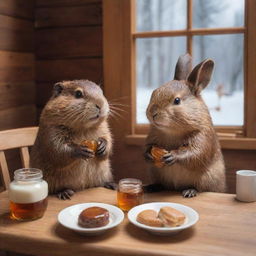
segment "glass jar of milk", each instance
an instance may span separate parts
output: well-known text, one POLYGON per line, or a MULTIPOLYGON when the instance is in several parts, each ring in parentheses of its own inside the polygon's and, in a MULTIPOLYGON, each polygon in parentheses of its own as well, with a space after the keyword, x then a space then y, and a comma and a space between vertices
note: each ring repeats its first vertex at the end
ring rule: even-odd
POLYGON ((14 181, 10 182, 9 192, 10 206, 11 218, 18 220, 32 220, 37 219, 42 217, 47 207, 48 186, 47 181, 43 180, 43 175, 41 170, 33 168, 22 168, 24 169, 19 169, 14 172, 14 181))

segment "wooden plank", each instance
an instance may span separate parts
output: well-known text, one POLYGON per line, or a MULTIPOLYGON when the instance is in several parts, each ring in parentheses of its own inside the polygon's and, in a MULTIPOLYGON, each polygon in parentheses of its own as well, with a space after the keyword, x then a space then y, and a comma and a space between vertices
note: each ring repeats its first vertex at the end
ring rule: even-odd
POLYGON ((33 81, 34 79, 34 54, 30 53, 20 53, 5 51, 0 51, 0 82, 14 82, 33 81))
POLYGON ((2 110, 0 112, 0 121, 1 119, 0 126, 0 130, 3 130, 17 128, 22 127, 31 126, 35 125, 36 117, 36 110, 35 105, 24 105, 24 106, 2 110))
POLYGON ((46 255, 52 256, 53 255, 58 256, 70 254, 78 256, 84 255, 97 256, 102 255, 115 256, 119 255, 126 256, 136 255, 137 256, 161 256, 182 255, 199 256, 214 255, 237 256, 245 255, 250 256, 254 256, 256 248, 255 227, 256 223, 255 212, 256 203, 243 203, 236 201, 234 194, 209 193, 201 193, 196 197, 188 199, 183 197, 178 193, 167 192, 155 193, 145 196, 145 202, 172 202, 186 205, 196 210, 200 214, 200 219, 193 228, 187 229, 173 236, 158 236, 150 234, 143 230, 131 224, 126 215, 122 223, 113 230, 107 232, 101 236, 89 237, 79 235, 56 223, 56 216, 63 209, 72 205, 84 202, 100 202, 116 205, 116 192, 102 188, 95 188, 79 192, 74 195, 71 200, 62 201, 53 196, 48 197, 49 202, 47 210, 43 218, 36 221, 25 222, 21 224, 10 220, 6 216, 9 211, 9 202, 7 193, 2 193, 0 200, 0 229, 1 249, 12 249, 18 252, 22 252, 37 255, 43 252, 46 255))
POLYGON ((1 0, 0 3, 0 14, 16 17, 33 20, 34 18, 34 14, 35 0, 1 0))
POLYGON ((33 52, 34 48, 34 23, 31 21, 24 20, 11 17, 2 15, 0 15, 0 35, 1 33, 0 42, 0 50, 19 51, 33 52))
POLYGON ((103 1, 101 0, 37 0, 36 2, 36 6, 39 7, 48 7, 65 6, 81 6, 91 4, 100 3, 103 1))
POLYGON ((9 172, 6 159, 5 156, 5 155, 4 151, 0 150, 0 163, 1 175, 0 175, 2 179, 2 182, 6 190, 7 189, 9 188, 10 178, 9 172))
MULTIPOLYGON (((192 0, 187 0, 187 29, 190 30, 192 29, 193 21, 193 4, 192 0)), ((193 44, 192 35, 188 35, 187 38, 187 51, 192 57, 193 55, 193 51, 192 53, 193 48, 193 44)))
POLYGON ((203 28, 187 30, 158 31, 138 32, 133 33, 133 37, 136 38, 160 37, 177 36, 181 36, 192 35, 190 36, 197 35, 206 35, 225 34, 231 34, 244 33, 246 29, 243 27, 237 27, 233 28, 203 28))
POLYGON ((83 27, 65 28, 47 29, 37 30, 36 35, 36 54, 37 58, 41 59, 45 58, 49 59, 52 58, 66 58, 75 57, 102 56, 102 26, 94 26, 92 27, 83 27))
POLYGON ((245 91, 245 112, 246 132, 246 136, 251 137, 256 137, 256 100, 255 102, 256 94, 256 86, 255 88, 256 74, 255 70, 256 62, 256 53, 255 49, 256 41, 256 25, 255 27, 256 19, 255 11, 256 7, 256 1, 252 0, 247 0, 247 14, 246 18, 247 26, 247 37, 246 35, 247 50, 245 54, 245 58, 247 58, 245 65, 246 68, 245 71, 247 75, 245 81, 246 86, 245 91))
MULTIPOLYGON (((29 154, 28 147, 21 147, 20 149, 20 153, 22 164, 23 167, 25 168, 29 168, 29 158, 30 160, 29 154)), ((34 141, 36 137, 36 136, 35 134, 34 139, 32 145, 34 144, 34 141)), ((36 129, 37 131, 37 128, 36 129)))
MULTIPOLYGON (((222 136, 242 137, 244 137, 243 127, 241 126, 214 126, 215 130, 218 134, 222 134, 222 136)), ((149 124, 137 124, 135 125, 134 134, 148 134, 149 130, 149 124)))
POLYGON ((102 68, 102 58, 88 58, 86 59, 76 59, 54 60, 45 60, 37 61, 36 63, 37 77, 37 81, 44 82, 55 82, 63 80, 82 79, 86 79, 94 81, 95 83, 99 83, 103 81, 102 68))
POLYGON ((0 99, 1 97, 0 106, 0 110, 4 110, 2 109, 17 107, 23 105, 30 104, 34 104, 35 102, 35 83, 33 82, 9 82, 11 83, 5 82, 0 82, 0 99))
POLYGON ((33 33, 34 29, 34 22, 29 20, 26 20, 14 17, 4 15, 0 14, 0 28, 11 29, 9 30, 17 31, 21 31, 26 32, 33 33))
MULTIPOLYGON (((116 178, 129 177, 131 174, 138 178, 141 178, 145 176, 144 170, 146 170, 147 166, 145 162, 140 160, 143 153, 142 147, 127 145, 125 141, 125 136, 133 132, 133 126, 135 118, 135 109, 134 100, 135 96, 134 77, 134 69, 133 65, 135 51, 133 39, 131 35, 134 31, 134 21, 131 21, 135 14, 134 13, 135 1, 125 0, 121 1, 103 0, 103 17, 104 55, 103 59, 104 63, 104 89, 106 97, 111 101, 118 101, 123 104, 129 106, 123 118, 110 119, 110 125, 115 136, 114 151, 111 163, 112 161, 113 170, 116 170, 114 174, 116 178)), ((149 181, 150 177, 144 177, 149 181)))
MULTIPOLYGON (((232 136, 219 136, 219 139, 221 146, 222 149, 228 149, 247 150, 256 150, 256 138, 236 137, 238 138, 236 138, 231 135, 232 136)), ((128 145, 139 145, 143 146, 145 144, 146 134, 135 134, 131 135, 127 135, 125 140, 128 145)))
POLYGON ((35 24, 36 28, 56 27, 67 26, 79 26, 102 25, 102 7, 100 2, 95 4, 87 5, 83 6, 67 7, 42 8, 36 8, 36 22, 35 24))

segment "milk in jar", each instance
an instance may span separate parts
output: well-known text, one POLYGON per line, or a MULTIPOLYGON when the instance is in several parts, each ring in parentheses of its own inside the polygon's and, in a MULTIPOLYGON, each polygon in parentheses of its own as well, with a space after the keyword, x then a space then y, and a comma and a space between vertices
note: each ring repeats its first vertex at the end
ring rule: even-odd
POLYGON ((48 186, 47 181, 43 180, 43 175, 41 170, 33 168, 25 168, 14 171, 14 180, 10 184, 9 190, 10 208, 11 218, 18 220, 32 220, 37 219, 42 217, 47 207, 48 186))

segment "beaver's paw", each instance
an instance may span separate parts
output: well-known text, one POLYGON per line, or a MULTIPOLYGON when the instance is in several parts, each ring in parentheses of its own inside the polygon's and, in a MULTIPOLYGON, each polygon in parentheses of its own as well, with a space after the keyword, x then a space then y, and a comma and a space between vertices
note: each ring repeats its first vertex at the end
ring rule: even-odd
POLYGON ((151 155, 150 151, 147 150, 144 154, 144 159, 148 162, 154 162, 153 156, 151 155))
POLYGON ((73 149, 72 156, 77 158, 81 158, 85 159, 85 160, 89 158, 93 158, 95 156, 94 151, 85 146, 81 145, 73 145, 73 149))
POLYGON ((171 165, 175 163, 177 159, 176 158, 175 154, 172 153, 172 152, 168 152, 170 153, 166 153, 162 158, 162 161, 167 165, 171 165))
POLYGON ((186 189, 182 191, 183 198, 184 197, 189 198, 197 196, 198 191, 196 189, 192 188, 188 189, 186 189))
POLYGON ((57 197, 61 200, 68 200, 66 199, 70 200, 72 196, 73 196, 75 192, 71 189, 65 189, 63 190, 58 193, 57 192, 57 197))
POLYGON ((107 141, 103 138, 99 138, 98 146, 97 148, 96 155, 102 157, 100 156, 105 156, 107 152, 106 153, 107 141))

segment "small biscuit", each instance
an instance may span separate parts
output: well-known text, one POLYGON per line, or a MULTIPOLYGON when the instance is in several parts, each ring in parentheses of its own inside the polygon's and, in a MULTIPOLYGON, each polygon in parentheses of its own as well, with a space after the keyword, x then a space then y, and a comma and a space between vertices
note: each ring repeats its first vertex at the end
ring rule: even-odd
POLYGON ((149 209, 150 210, 145 210, 141 212, 137 215, 137 221, 141 223, 149 226, 158 227, 163 227, 163 221, 161 219, 157 218, 157 212, 149 209))
POLYGON ((86 140, 82 141, 81 145, 85 146, 92 150, 94 152, 96 152, 98 146, 98 142, 94 140, 86 140))
POLYGON ((167 153, 169 152, 165 150, 165 149, 153 146, 152 146, 151 150, 151 154, 154 160, 155 164, 156 167, 160 168, 164 166, 164 164, 162 160, 162 157, 167 153))
POLYGON ((171 207, 165 206, 167 207, 162 207, 159 212, 158 216, 163 222, 165 226, 168 226, 173 227, 182 225, 184 222, 186 217, 182 212, 171 207))

